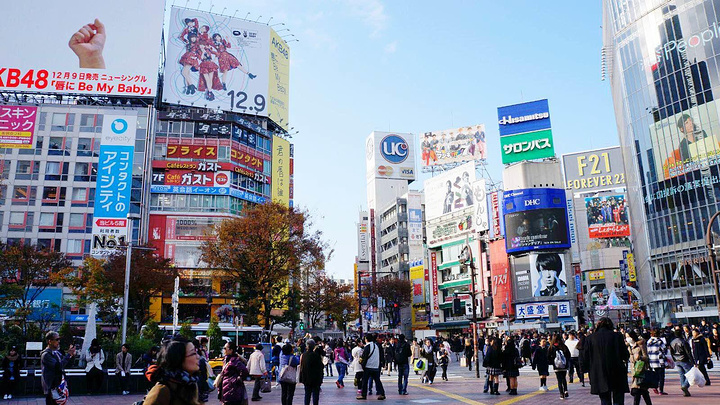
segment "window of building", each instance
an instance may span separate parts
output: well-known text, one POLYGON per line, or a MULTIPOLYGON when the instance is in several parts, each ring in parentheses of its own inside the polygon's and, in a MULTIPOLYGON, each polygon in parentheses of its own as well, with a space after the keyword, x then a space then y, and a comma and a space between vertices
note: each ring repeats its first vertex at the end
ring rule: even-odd
POLYGON ((29 186, 14 186, 13 195, 13 200, 27 200, 29 197, 29 186))
POLYGON ((79 138, 78 141, 77 152, 77 156, 92 156, 92 149, 93 139, 91 138, 79 138))
POLYGON ((51 131, 74 131, 74 125, 75 113, 53 113, 51 127, 51 131))
POLYGON ((89 177, 90 163, 84 162, 77 162, 75 164, 74 181, 90 181, 89 177))
POLYGON ((9 224, 11 227, 15 227, 24 226, 25 224, 25 212, 11 212, 10 215, 9 220, 9 224))
POLYGON ((43 190, 43 200, 57 200, 58 198, 58 187, 56 186, 45 186, 43 190))
POLYGON ((35 148, 33 149, 20 149, 18 153, 21 155, 41 155, 43 146, 44 137, 36 135, 35 148))
POLYGON ((67 246, 66 253, 71 254, 81 254, 83 253, 83 249, 84 241, 81 239, 68 239, 67 242, 67 246))
POLYGON ((102 130, 103 119, 103 115, 99 114, 81 114, 80 121, 80 132, 91 132, 100 133, 102 130))
POLYGON ((87 188, 83 187, 80 188, 76 187, 74 189, 73 187, 72 197, 72 201, 76 201, 85 202, 88 200, 88 192, 87 188))
POLYGON ((30 174, 32 169, 32 161, 20 160, 19 160, 17 164, 16 174, 30 174))
POLYGON ((54 227, 55 225, 55 213, 40 213, 39 222, 39 226, 42 227, 54 227))
POLYGON ((84 214, 82 213, 71 213, 69 219, 69 227, 72 228, 83 228, 85 225, 85 221, 84 214))
POLYGON ((42 112, 39 114, 38 125, 38 130, 41 131, 45 130, 47 119, 47 112, 42 112))

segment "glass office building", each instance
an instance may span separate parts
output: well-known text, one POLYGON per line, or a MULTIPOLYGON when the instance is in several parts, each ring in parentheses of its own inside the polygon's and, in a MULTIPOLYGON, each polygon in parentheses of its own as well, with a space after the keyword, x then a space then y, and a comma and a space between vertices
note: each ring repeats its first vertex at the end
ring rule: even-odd
POLYGON ((704 235, 709 219, 720 207, 720 101, 716 99, 720 94, 720 0, 604 0, 603 5, 603 77, 608 79, 611 85, 619 134, 625 165, 639 287, 651 321, 662 323, 717 317, 717 305, 704 235))

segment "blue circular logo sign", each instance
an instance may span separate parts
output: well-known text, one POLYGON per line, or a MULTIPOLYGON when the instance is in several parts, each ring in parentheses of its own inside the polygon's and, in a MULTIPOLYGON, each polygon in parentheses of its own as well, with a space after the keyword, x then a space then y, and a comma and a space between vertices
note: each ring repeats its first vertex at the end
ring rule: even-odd
POLYGON ((393 134, 383 138, 380 145, 380 152, 384 159, 390 163, 395 164, 399 164, 406 160, 409 154, 409 147, 407 142, 400 136, 393 134))
POLYGON ((128 128, 128 124, 126 120, 122 119, 115 119, 111 124, 111 130, 116 134, 120 134, 124 133, 127 129, 128 128))

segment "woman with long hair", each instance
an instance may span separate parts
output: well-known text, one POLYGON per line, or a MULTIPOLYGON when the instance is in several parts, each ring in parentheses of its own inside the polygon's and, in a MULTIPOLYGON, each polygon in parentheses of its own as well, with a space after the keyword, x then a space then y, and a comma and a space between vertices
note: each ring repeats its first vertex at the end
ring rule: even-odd
POLYGON ((505 342, 503 353, 503 368, 509 381, 509 395, 517 395, 518 380, 519 374, 519 368, 523 363, 521 356, 515 344, 515 339, 511 336, 507 336, 505 342))
POLYGON ((542 338, 538 347, 536 347, 533 353, 531 362, 533 370, 537 369, 540 379, 540 389, 538 390, 548 392, 547 383, 547 378, 549 374, 549 351, 547 339, 542 338))
POLYGON ((198 396, 197 376, 199 369, 199 356, 193 343, 182 337, 176 337, 164 344, 160 351, 158 359, 158 366, 154 368, 150 374, 150 378, 155 384, 143 401, 143 405, 165 405, 176 404, 199 405, 198 396))
POLYGON ((633 377, 631 385, 631 394, 634 398, 634 405, 639 405, 641 398, 644 399, 646 405, 653 405, 649 393, 648 388, 642 384, 644 373, 649 370, 649 357, 646 346, 645 340, 637 335, 636 331, 629 331, 625 333, 626 339, 631 355, 630 360, 633 363, 631 369, 633 373, 633 377))
POLYGON ((486 373, 489 377, 490 381, 490 395, 500 395, 498 391, 499 385, 499 377, 503 372, 503 356, 499 338, 493 336, 490 341, 490 345, 487 351, 487 353, 483 360, 483 365, 486 369, 486 373))
POLYGON ((105 373, 103 370, 103 364, 105 360, 105 354, 101 347, 98 339, 93 339, 90 346, 87 351, 86 356, 87 365, 85 371, 86 371, 87 379, 88 393, 92 394, 96 394, 100 393, 105 373))
POLYGON ((553 336, 551 346, 548 352, 548 361, 553 364, 554 372, 555 372, 561 399, 563 400, 569 397, 567 382, 567 374, 571 357, 571 354, 563 339, 561 334, 558 333, 553 336))

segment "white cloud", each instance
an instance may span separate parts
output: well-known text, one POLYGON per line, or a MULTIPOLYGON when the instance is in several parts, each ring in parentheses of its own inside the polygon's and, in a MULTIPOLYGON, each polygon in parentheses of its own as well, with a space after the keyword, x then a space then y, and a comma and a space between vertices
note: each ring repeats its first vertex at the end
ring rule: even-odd
POLYGON ((346 5, 350 7, 351 13, 358 17, 367 25, 372 29, 371 36, 378 36, 388 25, 389 18, 385 11, 383 3, 379 0, 345 0, 346 5))
POLYGON ((391 54, 395 53, 397 49, 398 41, 393 41, 385 46, 384 51, 387 54, 391 54))

